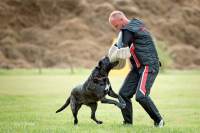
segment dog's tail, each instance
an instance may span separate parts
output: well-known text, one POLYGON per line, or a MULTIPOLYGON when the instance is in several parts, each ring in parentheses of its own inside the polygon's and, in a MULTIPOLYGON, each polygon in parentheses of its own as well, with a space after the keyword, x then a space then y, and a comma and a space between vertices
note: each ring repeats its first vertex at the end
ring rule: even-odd
POLYGON ((59 109, 55 112, 57 113, 61 111, 67 107, 70 103, 70 99, 71 95, 67 100, 65 104, 59 109))

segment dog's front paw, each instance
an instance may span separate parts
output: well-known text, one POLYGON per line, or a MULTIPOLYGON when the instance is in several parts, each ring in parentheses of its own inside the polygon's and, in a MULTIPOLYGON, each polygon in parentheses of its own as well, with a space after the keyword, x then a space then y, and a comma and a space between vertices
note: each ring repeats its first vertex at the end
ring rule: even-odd
POLYGON ((103 122, 102 121, 98 121, 97 124, 102 124, 103 122))
POLYGON ((123 110, 126 106, 125 102, 123 105, 122 103, 123 108, 123 110))
POLYGON ((120 102, 121 104, 125 104, 126 107, 126 104, 124 100, 121 100, 120 102))
POLYGON ((126 106, 126 104, 119 104, 119 106, 117 106, 121 109, 124 109, 126 106))
POLYGON ((118 99, 121 104, 127 104, 125 102, 119 94, 118 99))

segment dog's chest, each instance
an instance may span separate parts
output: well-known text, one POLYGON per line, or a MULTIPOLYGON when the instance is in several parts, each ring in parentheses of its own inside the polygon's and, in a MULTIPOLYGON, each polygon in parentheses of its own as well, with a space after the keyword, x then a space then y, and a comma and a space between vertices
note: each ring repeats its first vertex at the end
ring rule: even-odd
POLYGON ((109 91, 110 85, 111 84, 106 84, 106 86, 104 90, 107 91, 109 91))

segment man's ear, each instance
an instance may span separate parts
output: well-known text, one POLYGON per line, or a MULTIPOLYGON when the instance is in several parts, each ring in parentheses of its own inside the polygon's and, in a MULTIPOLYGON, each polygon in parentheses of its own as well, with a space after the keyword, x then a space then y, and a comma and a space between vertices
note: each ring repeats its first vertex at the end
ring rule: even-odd
POLYGON ((96 67, 96 68, 100 69, 100 66, 102 62, 100 60, 99 62, 96 67))
POLYGON ((125 26, 125 22, 123 18, 119 19, 122 21, 123 26, 125 26))
POLYGON ((122 18, 120 18, 120 20, 123 24, 124 23, 124 19, 122 18))

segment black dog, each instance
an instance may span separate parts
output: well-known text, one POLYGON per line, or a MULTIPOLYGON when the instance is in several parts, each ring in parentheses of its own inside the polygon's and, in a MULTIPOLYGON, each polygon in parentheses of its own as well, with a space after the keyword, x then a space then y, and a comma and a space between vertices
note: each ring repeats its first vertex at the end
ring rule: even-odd
POLYGON ((124 101, 121 97, 121 96, 116 94, 112 89, 108 78, 108 74, 110 70, 118 64, 118 61, 111 63, 109 58, 106 56, 100 60, 98 64, 92 72, 88 79, 83 83, 75 87, 72 91, 70 96, 67 100, 65 104, 58 110, 55 112, 57 113, 61 111, 66 108, 69 104, 71 105, 71 109, 74 117, 74 124, 77 124, 78 122, 77 116, 78 112, 82 105, 83 104, 91 107, 92 112, 91 115, 91 119, 92 119, 98 124, 102 124, 102 121, 97 120, 95 116, 95 114, 97 107, 97 102, 100 101, 102 102, 100 103, 107 103, 116 105, 121 109, 125 108, 126 105, 124 101), (105 97, 107 94, 112 97, 117 98, 121 102, 119 103, 114 100, 106 99, 105 97))

